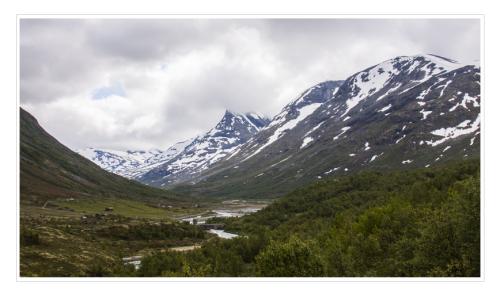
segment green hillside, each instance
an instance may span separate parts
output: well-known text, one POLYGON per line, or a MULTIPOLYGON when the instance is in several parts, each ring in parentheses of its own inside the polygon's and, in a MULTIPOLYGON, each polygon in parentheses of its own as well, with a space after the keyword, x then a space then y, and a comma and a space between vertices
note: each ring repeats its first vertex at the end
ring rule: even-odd
POLYGON ((204 244, 200 250, 185 254, 178 254, 171 252, 157 254, 143 260, 143 266, 135 274, 141 276, 326 276, 353 277, 371 276, 384 277, 411 277, 450 276, 475 277, 480 276, 480 165, 478 159, 448 164, 435 168, 385 173, 375 172, 364 172, 316 183, 291 193, 257 213, 242 218, 219 220, 226 224, 225 229, 244 236, 229 240, 210 241, 204 244))
POLYGON ((22 202, 41 203, 48 199, 65 198, 121 198, 148 201, 182 201, 181 197, 170 192, 146 186, 136 182, 105 171, 90 161, 64 146, 42 128, 34 117, 21 108, 20 113, 20 193, 22 202))
POLYGON ((64 146, 46 132, 32 115, 21 108, 20 113, 20 206, 20 276, 100 276, 109 268, 122 265, 121 257, 147 253, 151 250, 159 250, 171 247, 196 244, 208 237, 205 232, 199 228, 185 223, 176 223, 175 218, 189 213, 200 212, 200 208, 193 208, 192 199, 186 196, 182 197, 167 191, 146 186, 105 171, 90 161, 64 146))

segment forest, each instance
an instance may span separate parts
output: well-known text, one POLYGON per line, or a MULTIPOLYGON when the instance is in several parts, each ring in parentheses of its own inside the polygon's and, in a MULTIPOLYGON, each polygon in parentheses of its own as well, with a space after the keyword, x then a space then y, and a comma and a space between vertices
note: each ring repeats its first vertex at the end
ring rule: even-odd
POLYGON ((101 269, 98 274, 104 276, 128 276, 149 277, 153 276, 182 277, 198 276, 231 277, 259 276, 268 277, 314 277, 318 276, 349 277, 480 277, 481 202, 480 197, 480 162, 476 159, 416 170, 383 172, 366 171, 351 175, 332 177, 292 192, 257 213, 239 218, 211 219, 225 224, 225 229, 241 236, 230 240, 213 237, 202 243, 201 248, 186 252, 166 251, 152 253, 144 258, 139 269, 124 265, 101 269))

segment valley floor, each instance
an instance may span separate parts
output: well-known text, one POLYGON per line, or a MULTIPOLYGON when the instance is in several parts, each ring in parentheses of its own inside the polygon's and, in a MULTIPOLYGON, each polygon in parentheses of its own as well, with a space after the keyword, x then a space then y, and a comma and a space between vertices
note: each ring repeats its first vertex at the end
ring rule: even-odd
POLYGON ((143 257, 157 253, 168 251, 183 252, 201 248, 202 243, 218 237, 230 238, 238 236, 221 230, 208 230, 196 224, 204 224, 206 220, 216 216, 229 217, 238 217, 258 210, 269 204, 265 202, 249 202, 237 200, 205 203, 202 207, 195 203, 191 207, 167 206, 120 199, 89 199, 59 198, 45 202, 42 206, 30 204, 21 204, 21 230, 20 275, 24 277, 93 276, 103 276, 112 274, 129 274, 127 265, 140 264, 143 257))
POLYGON ((368 172, 330 178, 294 191, 257 212, 252 212, 270 202, 254 203, 231 201, 181 207, 148 205, 140 202, 114 199, 108 200, 82 201, 70 198, 54 200, 40 206, 21 204, 21 268, 21 276, 122 276, 143 277, 162 276, 166 277, 213 276, 217 277, 272 276, 315 276, 350 277, 377 276, 420 277, 441 276, 480 277, 480 165, 478 160, 468 160, 433 168, 382 173, 368 172), (212 233, 208 233, 206 229, 222 229, 226 232, 240 236, 225 240, 212 233))

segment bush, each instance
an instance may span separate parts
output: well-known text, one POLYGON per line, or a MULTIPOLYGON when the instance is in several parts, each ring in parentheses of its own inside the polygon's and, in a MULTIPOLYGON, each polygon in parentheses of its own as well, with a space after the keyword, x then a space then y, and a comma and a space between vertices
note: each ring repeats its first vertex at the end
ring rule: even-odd
POLYGON ((34 245, 39 245, 40 243, 40 238, 39 233, 31 229, 30 229, 25 228, 21 230, 20 235, 20 239, 21 245, 25 246, 34 245))
POLYGON ((281 242, 273 241, 256 257, 257 273, 259 276, 282 277, 301 277, 324 276, 326 271, 325 264, 319 255, 312 242, 308 241, 303 241, 293 235, 287 242, 281 242))

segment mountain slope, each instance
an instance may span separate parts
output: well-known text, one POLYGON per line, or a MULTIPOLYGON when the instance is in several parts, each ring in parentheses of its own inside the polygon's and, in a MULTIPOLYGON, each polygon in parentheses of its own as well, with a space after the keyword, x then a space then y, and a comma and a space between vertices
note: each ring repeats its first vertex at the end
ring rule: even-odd
POLYGON ((20 188, 21 200, 38 201, 42 202, 49 198, 74 197, 105 198, 112 197, 143 200, 178 200, 182 198, 167 191, 149 187, 105 171, 90 161, 64 146, 42 128, 33 116, 21 108, 20 113, 20 188))
POLYGON ((334 89, 316 86, 308 90, 325 90, 331 93, 322 104, 313 106, 308 110, 304 110, 296 117, 283 117, 288 108, 274 118, 271 124, 242 146, 238 153, 220 162, 195 180, 196 185, 178 187, 179 190, 197 191, 216 196, 236 196, 250 198, 281 195, 292 188, 327 176, 367 169, 386 169, 427 167, 453 159, 465 159, 479 156, 480 112, 480 69, 473 65, 466 65, 444 58, 432 55, 404 56, 385 61, 355 74, 345 80, 339 87, 334 89))
POLYGON ((133 150, 122 151, 107 149, 88 148, 75 151, 90 160, 105 170, 127 178, 133 178, 139 176, 160 165, 168 161, 184 150, 185 147, 190 144, 192 140, 187 140, 175 144, 164 151, 156 149, 147 151, 138 150, 132 151, 133 150))
POLYGON ((235 153, 239 147, 269 123, 268 119, 254 113, 240 114, 229 111, 226 111, 219 123, 212 129, 205 134, 197 137, 177 155, 168 161, 137 178, 140 181, 146 184, 161 187, 176 183, 182 182, 196 177, 201 172, 207 169, 223 158, 235 153))

